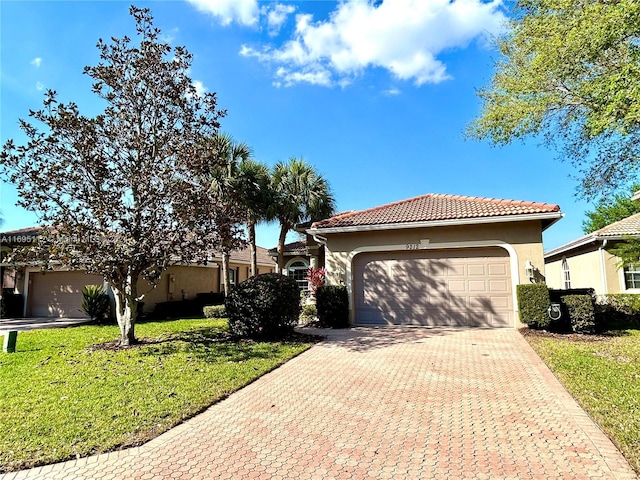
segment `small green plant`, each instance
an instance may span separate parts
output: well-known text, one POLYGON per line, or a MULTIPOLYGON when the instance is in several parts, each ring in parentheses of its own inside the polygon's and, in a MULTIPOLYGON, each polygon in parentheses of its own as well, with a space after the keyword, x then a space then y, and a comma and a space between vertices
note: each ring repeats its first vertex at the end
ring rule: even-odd
POLYGON ((300 316, 300 322, 307 323, 313 321, 317 316, 317 309, 315 304, 308 304, 302 306, 302 310, 300 316))
POLYGON ((325 285, 318 287, 316 294, 316 299, 317 313, 319 321, 322 325, 332 328, 345 328, 349 326, 349 313, 348 296, 346 287, 342 285, 325 285))
POLYGON ((590 295, 567 295, 560 298, 569 316, 569 320, 573 331, 583 333, 591 333, 595 331, 596 325, 595 313, 593 299, 590 295))
POLYGON ((521 322, 529 324, 529 327, 540 329, 548 328, 551 323, 548 313, 548 309, 550 305, 550 300, 548 287, 544 284, 541 283, 537 284, 523 284, 517 285, 517 297, 521 322))
POLYGON ((226 318, 226 311, 224 305, 215 305, 211 306, 207 306, 203 307, 203 313, 206 318, 226 318))
POLYGON ((110 306, 110 300, 103 286, 99 285, 86 285, 82 291, 83 299, 81 309, 87 315, 94 321, 103 322, 108 317, 110 306))
POLYGON ((250 278, 233 287, 226 298, 225 305, 231 333, 238 336, 253 338, 276 338, 283 337, 292 332, 299 319, 301 309, 300 300, 300 290, 296 281, 292 278, 276 273, 267 273, 250 278))

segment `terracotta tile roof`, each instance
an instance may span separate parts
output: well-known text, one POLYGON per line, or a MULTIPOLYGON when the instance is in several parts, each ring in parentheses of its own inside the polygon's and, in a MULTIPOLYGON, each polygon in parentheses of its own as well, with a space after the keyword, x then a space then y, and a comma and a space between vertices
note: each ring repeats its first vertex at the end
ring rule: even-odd
POLYGON ((638 213, 619 221, 613 223, 591 233, 574 240, 563 245, 550 250, 543 254, 547 259, 583 246, 598 242, 598 240, 609 238, 619 238, 623 236, 640 236, 640 213, 638 213))
MULTIPOLYGON (((13 246, 18 245, 27 245, 33 243, 44 227, 37 226, 2 232, 0 234, 0 240, 3 245, 13 246)), ((245 248, 238 250, 232 251, 230 257, 230 261, 238 263, 243 263, 250 264, 250 250, 248 244, 245 248)), ((269 250, 263 247, 257 246, 257 263, 265 265, 274 265, 274 260, 269 254, 269 250)), ((212 261, 221 259, 221 253, 216 250, 207 251, 207 255, 212 261)))
POLYGON ((559 205, 521 201, 439 194, 427 194, 412 198, 365 210, 348 212, 315 223, 311 226, 316 229, 371 225, 378 225, 460 219, 517 215, 554 212, 560 212, 559 205))
MULTIPOLYGON (((248 245, 246 248, 239 250, 232 251, 230 257, 231 262, 245 263, 250 264, 250 249, 248 245)), ((274 259, 269 255, 269 251, 268 249, 258 246, 256 247, 257 253, 257 260, 258 264, 274 265, 274 259)), ((212 252, 216 257, 220 257, 221 255, 217 253, 212 252)))
POLYGON ((640 235, 640 213, 638 213, 619 221, 615 222, 596 231, 591 234, 593 236, 611 236, 634 235, 640 235))
MULTIPOLYGON (((302 240, 298 241, 285 244, 284 249, 284 253, 290 255, 306 255, 307 251, 307 244, 306 240, 302 240)), ((277 246, 268 250, 268 253, 273 256, 277 256, 277 246)))

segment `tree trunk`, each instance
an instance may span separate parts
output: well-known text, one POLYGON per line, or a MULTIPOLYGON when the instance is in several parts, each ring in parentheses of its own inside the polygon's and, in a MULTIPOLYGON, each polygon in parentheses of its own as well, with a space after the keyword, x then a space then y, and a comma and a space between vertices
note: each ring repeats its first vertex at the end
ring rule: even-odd
POLYGON ((247 223, 248 227, 249 238, 250 252, 250 272, 251 276, 256 276, 258 272, 257 261, 256 235, 255 226, 255 220, 252 218, 250 216, 247 223))
POLYGON ((125 346, 129 346, 136 343, 135 332, 135 325, 137 318, 137 307, 138 303, 137 294, 137 287, 138 275, 128 274, 125 285, 117 287, 112 286, 116 305, 116 316, 120 331, 120 345, 125 346))
POLYGON ((277 249, 278 253, 278 273, 284 274, 284 251, 286 236, 288 232, 288 228, 283 225, 280 231, 279 240, 277 249))
POLYGON ((223 287, 225 298, 228 294, 230 289, 229 272, 229 264, 230 256, 229 252, 225 249, 222 254, 222 265, 223 287))

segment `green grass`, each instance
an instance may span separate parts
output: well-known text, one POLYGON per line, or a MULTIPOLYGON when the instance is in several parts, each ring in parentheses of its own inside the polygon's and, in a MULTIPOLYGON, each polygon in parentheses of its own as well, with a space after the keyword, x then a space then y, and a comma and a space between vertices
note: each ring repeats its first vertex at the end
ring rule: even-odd
POLYGON ((18 333, 17 353, 0 355, 0 472, 20 469, 139 444, 152 438, 209 406, 308 348, 309 344, 302 341, 274 342, 237 342, 228 340, 226 320, 199 319, 143 323, 136 326, 136 337, 153 341, 131 349, 118 351, 89 348, 118 338, 118 329, 114 326, 86 326, 63 329, 53 329, 18 333))
POLYGON ((534 349, 574 397, 615 443, 636 471, 640 473, 640 330, 615 331, 613 335, 597 336, 530 334, 525 336, 534 349))

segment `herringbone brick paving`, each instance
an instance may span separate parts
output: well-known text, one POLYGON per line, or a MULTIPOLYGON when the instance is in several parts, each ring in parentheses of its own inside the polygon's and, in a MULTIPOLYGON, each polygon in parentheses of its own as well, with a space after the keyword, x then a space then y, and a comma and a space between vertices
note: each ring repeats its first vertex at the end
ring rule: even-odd
POLYGON ((33 479, 274 479, 546 479, 633 479, 637 478, 621 454, 563 388, 515 329, 496 330, 441 328, 358 328, 340 331, 323 331, 328 339, 201 414, 140 447, 0 476, 0 480, 33 479))

